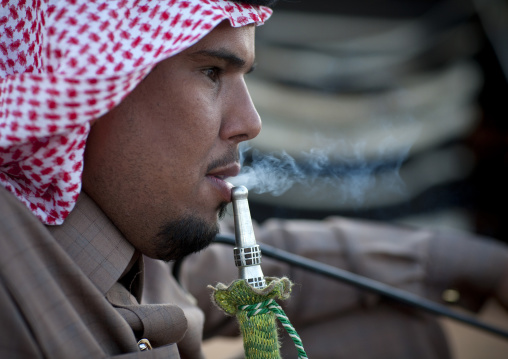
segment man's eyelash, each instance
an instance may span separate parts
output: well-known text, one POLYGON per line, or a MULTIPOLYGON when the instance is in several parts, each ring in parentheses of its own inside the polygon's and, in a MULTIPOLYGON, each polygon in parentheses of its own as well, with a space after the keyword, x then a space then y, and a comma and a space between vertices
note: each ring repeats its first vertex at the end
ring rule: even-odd
POLYGON ((218 80, 223 70, 217 67, 211 67, 203 70, 203 73, 213 81, 215 81, 214 82, 218 80))

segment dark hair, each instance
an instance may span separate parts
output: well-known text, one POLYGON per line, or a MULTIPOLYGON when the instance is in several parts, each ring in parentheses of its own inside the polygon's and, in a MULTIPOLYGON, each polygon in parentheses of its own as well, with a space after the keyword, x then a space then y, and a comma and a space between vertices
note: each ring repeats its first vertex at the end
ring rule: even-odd
POLYGON ((232 1, 245 4, 254 5, 273 6, 277 3, 278 0, 232 0, 232 1))

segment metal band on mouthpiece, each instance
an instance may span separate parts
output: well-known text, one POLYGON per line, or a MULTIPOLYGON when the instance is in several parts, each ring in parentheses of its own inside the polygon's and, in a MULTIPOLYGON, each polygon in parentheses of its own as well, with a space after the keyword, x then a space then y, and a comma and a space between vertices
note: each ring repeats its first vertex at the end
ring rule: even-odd
POLYGON ((234 248, 234 257, 236 267, 245 266, 257 265, 261 264, 261 251, 258 244, 250 247, 242 248, 234 248))
POLYGON ((239 277, 246 280, 253 288, 264 288, 266 285, 260 265, 261 261, 261 252, 255 240, 251 217, 247 199, 248 195, 248 191, 246 187, 242 186, 232 188, 232 199, 234 215, 236 246, 234 250, 235 265, 239 268, 239 277))

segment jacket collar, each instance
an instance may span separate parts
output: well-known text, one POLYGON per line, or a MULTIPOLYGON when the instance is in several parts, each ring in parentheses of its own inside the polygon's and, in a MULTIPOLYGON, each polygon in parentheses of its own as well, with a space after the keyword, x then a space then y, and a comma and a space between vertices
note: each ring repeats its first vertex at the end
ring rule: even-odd
POLYGON ((104 213, 86 193, 81 192, 75 207, 62 225, 58 226, 46 226, 57 241, 91 281, 105 295, 130 267, 138 257, 135 249, 124 237, 104 213))

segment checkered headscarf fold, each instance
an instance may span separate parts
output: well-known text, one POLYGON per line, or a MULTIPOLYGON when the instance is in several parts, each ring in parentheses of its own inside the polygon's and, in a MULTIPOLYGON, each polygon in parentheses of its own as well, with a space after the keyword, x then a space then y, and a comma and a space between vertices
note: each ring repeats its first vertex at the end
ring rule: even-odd
POLYGON ((116 105, 144 78, 155 64, 187 48, 201 39, 223 20, 227 19, 236 27, 252 23, 261 24, 272 14, 270 8, 244 5, 224 0, 121 0, 117 1, 39 0, 0 0, 0 183, 19 198, 44 224, 61 224, 72 209, 80 192, 84 149, 90 121, 99 117, 116 105))

